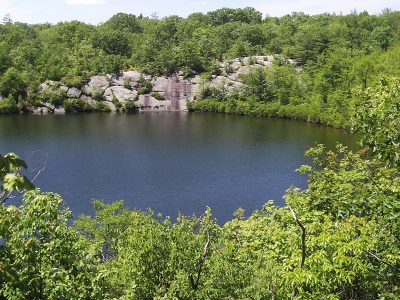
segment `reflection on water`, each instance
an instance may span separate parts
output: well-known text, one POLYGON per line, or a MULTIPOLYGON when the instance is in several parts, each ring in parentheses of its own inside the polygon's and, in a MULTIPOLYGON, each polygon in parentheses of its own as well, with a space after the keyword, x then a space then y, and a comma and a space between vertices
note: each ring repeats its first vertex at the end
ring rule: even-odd
POLYGON ((281 197, 291 185, 304 186, 306 179, 293 171, 305 162, 304 151, 316 142, 325 144, 331 148, 338 142, 355 147, 354 137, 342 131, 302 122, 208 114, 166 113, 152 114, 87 114, 55 116, 0 116, 0 152, 14 151, 27 160, 31 169, 41 167, 46 154, 48 158, 46 169, 37 181, 37 185, 44 191, 54 191, 60 193, 75 215, 92 212, 91 199, 96 198, 108 201, 123 199, 128 207, 143 209, 150 208, 165 215, 176 217, 179 211, 185 214, 202 214, 207 206, 211 207, 217 220, 222 223, 230 219, 234 211, 240 206, 250 212, 261 207, 268 199, 274 199, 277 204, 283 204, 281 197))

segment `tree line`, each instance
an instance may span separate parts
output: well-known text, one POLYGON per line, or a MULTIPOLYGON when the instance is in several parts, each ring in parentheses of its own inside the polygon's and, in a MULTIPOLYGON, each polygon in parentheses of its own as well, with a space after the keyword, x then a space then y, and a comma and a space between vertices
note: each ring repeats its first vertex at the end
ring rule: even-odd
MULTIPOLYGON (((261 13, 252 8, 236 9, 224 8, 207 13, 194 13, 185 18, 171 16, 160 19, 125 13, 118 13, 105 22, 95 26, 76 21, 54 24, 39 24, 31 25, 9 21, 0 26, 0 93, 8 102, 0 103, 0 110, 4 112, 22 110, 28 105, 37 101, 37 87, 46 80, 60 81, 70 86, 80 87, 93 75, 111 73, 133 68, 154 76, 175 74, 179 72, 188 77, 200 74, 204 79, 219 75, 221 62, 236 58, 275 54, 282 57, 271 70, 257 71, 243 79, 250 88, 234 95, 225 95, 219 91, 204 95, 215 100, 234 100, 236 106, 249 106, 267 103, 276 103, 275 116, 296 117, 338 126, 349 126, 348 121, 356 100, 355 90, 377 85, 382 76, 398 75, 399 63, 400 12, 385 9, 378 15, 355 11, 347 15, 323 14, 311 16, 303 13, 294 13, 280 17, 262 17, 261 13), (285 64, 286 59, 292 59, 294 64, 285 64)), ((193 110, 211 110, 205 102, 193 110)), ((248 113, 238 107, 237 113, 248 113)))
POLYGON ((92 74, 107 73, 133 67, 154 74, 172 74, 180 70, 190 76, 201 73, 204 78, 217 75, 219 62, 233 58, 273 53, 281 55, 271 68, 253 70, 242 78, 246 88, 230 95, 224 94, 224 89, 205 85, 201 94, 204 100, 192 103, 192 109, 229 113, 312 118, 323 123, 346 124, 359 138, 362 150, 353 152, 339 144, 333 152, 318 144, 307 152, 313 163, 299 167, 298 171, 309 177, 306 189, 289 188, 284 197, 287 205, 280 208, 270 201, 246 218, 239 208, 232 220, 222 225, 218 224, 208 208, 202 216, 179 216, 175 221, 151 211, 130 211, 119 200, 109 205, 96 199, 92 216, 83 215, 71 222, 72 214, 58 194, 41 192, 24 174, 27 164, 14 153, 0 155, 0 299, 341 299, 398 299, 400 295, 400 117, 399 40, 399 13, 386 10, 378 16, 355 12, 349 15, 317 15, 294 14, 278 18, 264 17, 253 9, 223 9, 205 14, 194 14, 186 18, 170 17, 158 20, 119 13, 103 24, 94 26, 77 22, 31 25, 10 22, 0 26, 0 86, 3 99, 0 106, 20 110, 28 101, 34 101, 37 85, 46 79, 59 80, 71 86, 80 86, 92 74), (15 205, 14 196, 23 196, 22 205, 15 205), (295 63, 287 63, 290 57, 295 63))

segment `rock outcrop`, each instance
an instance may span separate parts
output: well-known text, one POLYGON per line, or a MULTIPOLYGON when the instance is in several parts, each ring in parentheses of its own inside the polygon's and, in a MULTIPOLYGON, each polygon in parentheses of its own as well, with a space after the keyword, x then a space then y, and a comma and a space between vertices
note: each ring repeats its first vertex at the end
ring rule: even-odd
MULTIPOLYGON (((219 75, 213 75, 209 78, 204 78, 198 75, 190 79, 185 78, 180 74, 170 77, 152 77, 134 70, 124 71, 117 74, 92 76, 89 80, 82 88, 76 87, 70 87, 60 82, 51 81, 47 81, 41 84, 38 89, 39 94, 43 95, 43 100, 46 101, 56 96, 68 99, 79 99, 94 106, 99 101, 104 101, 109 107, 111 111, 115 111, 119 107, 123 107, 124 103, 133 101, 140 111, 157 111, 161 110, 170 111, 178 111, 187 110, 187 101, 194 101, 205 86, 209 86, 221 89, 227 94, 231 93, 242 87, 241 76, 251 71, 252 68, 271 66, 273 62, 276 58, 272 56, 255 56, 232 60, 220 64, 220 70, 219 75)), ((63 112, 57 106, 53 111, 63 112)), ((50 110, 42 107, 40 111, 50 110)), ((44 103, 44 107, 51 107, 49 106, 44 103)))
POLYGON ((67 96, 70 98, 79 98, 81 95, 82 94, 80 90, 74 87, 70 87, 72 88, 69 88, 67 92, 67 96))
POLYGON ((88 95, 94 95, 98 93, 104 92, 110 85, 110 76, 92 76, 89 81, 87 85, 83 88, 83 92, 88 95))
POLYGON ((111 102, 116 101, 116 100, 120 102, 129 101, 135 101, 138 94, 136 90, 132 90, 128 89, 123 86, 112 86, 107 88, 104 92, 104 96, 105 100, 111 102))
MULTIPOLYGON (((117 86, 124 86, 128 85, 132 88, 136 87, 139 81, 142 74, 140 72, 134 71, 124 71, 120 74, 115 74, 112 79, 112 85, 117 86)), ((149 78, 143 77, 147 80, 149 78)))

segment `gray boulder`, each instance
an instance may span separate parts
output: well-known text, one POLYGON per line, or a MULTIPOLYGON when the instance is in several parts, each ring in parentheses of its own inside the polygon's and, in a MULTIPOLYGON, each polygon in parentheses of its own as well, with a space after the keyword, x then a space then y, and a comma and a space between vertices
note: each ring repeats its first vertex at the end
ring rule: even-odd
POLYGON ((136 99, 137 95, 137 91, 135 90, 131 90, 127 89, 122 86, 114 86, 107 88, 104 93, 104 96, 107 101, 113 101, 114 97, 119 101, 121 102, 128 101, 132 101, 136 99))
POLYGON ((157 77, 154 82, 153 85, 153 91, 160 92, 165 92, 168 88, 171 79, 164 77, 157 77))
POLYGON ((62 107, 58 107, 60 108, 55 108, 54 110, 54 114, 65 114, 65 109, 62 107))
POLYGON ((38 91, 41 92, 47 91, 48 90, 52 88, 53 86, 58 85, 60 84, 50 80, 48 80, 39 85, 38 91))
POLYGON ((39 85, 38 92, 41 93, 54 93, 63 92, 67 93, 68 89, 69 88, 65 85, 57 81, 54 81, 48 80, 43 83, 39 85))
POLYGON ((96 101, 89 96, 83 95, 79 98, 82 100, 92 105, 97 103, 96 102, 96 101))
POLYGON ((74 87, 70 88, 69 88, 67 92, 67 96, 70 98, 79 98, 81 95, 81 91, 74 87))
POLYGON ((124 71, 123 73, 118 76, 114 76, 112 80, 112 84, 116 86, 123 86, 127 84, 128 83, 131 87, 135 87, 140 79, 141 73, 136 71, 124 71))
POLYGON ((91 76, 90 80, 83 90, 85 94, 90 95, 94 95, 101 92, 102 94, 110 85, 110 77, 108 76, 91 76))

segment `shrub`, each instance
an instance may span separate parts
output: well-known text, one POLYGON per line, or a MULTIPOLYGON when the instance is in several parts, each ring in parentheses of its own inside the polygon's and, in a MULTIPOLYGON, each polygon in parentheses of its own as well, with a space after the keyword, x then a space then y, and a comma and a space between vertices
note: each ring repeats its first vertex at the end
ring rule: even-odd
POLYGON ((143 75, 141 75, 138 82, 138 88, 137 90, 139 95, 142 94, 147 94, 151 92, 153 87, 153 85, 151 81, 150 80, 146 80, 143 75))
POLYGON ((94 107, 94 111, 99 112, 111 112, 111 109, 110 108, 106 103, 102 102, 97 102, 94 107))
POLYGON ((215 75, 210 71, 206 72, 204 72, 200 74, 200 78, 203 80, 207 81, 211 81, 213 79, 213 75, 215 75))
POLYGON ((88 79, 83 76, 80 76, 68 74, 67 75, 61 78, 61 82, 70 87, 75 87, 79 88, 83 86, 84 84, 88 79))
POLYGON ((11 67, 6 71, 0 79, 0 94, 6 97, 13 96, 17 101, 20 96, 25 99, 27 95, 27 84, 26 80, 19 70, 13 67, 11 67))
POLYGON ((214 99, 220 101, 224 100, 226 97, 225 92, 221 89, 217 87, 210 85, 205 85, 200 92, 200 96, 199 94, 200 99, 214 99))
POLYGON ((54 93, 50 95, 50 103, 57 107, 62 106, 64 101, 67 99, 67 95, 66 91, 62 90, 60 90, 56 93, 54 93))
POLYGON ((112 102, 114 105, 117 111, 121 110, 123 106, 115 95, 114 94, 112 101, 112 102))
POLYGON ((214 75, 218 76, 222 74, 222 71, 220 66, 216 63, 212 63, 209 68, 209 72, 213 75, 214 75))
POLYGON ((161 101, 166 99, 164 95, 163 95, 158 92, 152 92, 151 95, 152 97, 156 98, 156 99, 161 101))
POLYGON ((147 94, 151 92, 152 88, 153 87, 151 82, 150 81, 146 81, 143 87, 138 88, 138 94, 147 94))
POLYGON ((95 108, 93 106, 86 102, 80 99, 69 99, 71 100, 67 100, 63 103, 66 113, 81 112, 91 112, 95 111, 95 108))
POLYGON ((130 90, 132 87, 130 82, 129 79, 125 79, 123 83, 123 87, 130 90))
POLYGON ((182 71, 183 75, 183 76, 185 79, 194 77, 196 75, 196 71, 193 70, 189 67, 183 67, 181 71, 182 71))
POLYGON ((56 85, 55 85, 48 89, 46 90, 40 94, 39 98, 42 102, 46 103, 50 103, 56 107, 62 106, 64 101, 68 98, 67 96, 67 92, 64 90, 60 89, 60 86, 56 85))
POLYGON ((252 56, 248 58, 248 64, 249 66, 257 64, 257 60, 256 57, 252 56))
POLYGON ((92 98, 97 101, 104 101, 104 91, 100 89, 97 89, 92 92, 92 98))
POLYGON ((0 100, 0 115, 3 114, 9 114, 18 113, 19 111, 16 101, 11 97, 9 97, 2 100, 0 100))
POLYGON ((129 112, 134 112, 138 110, 138 108, 134 101, 126 101, 124 104, 124 111, 129 112))

